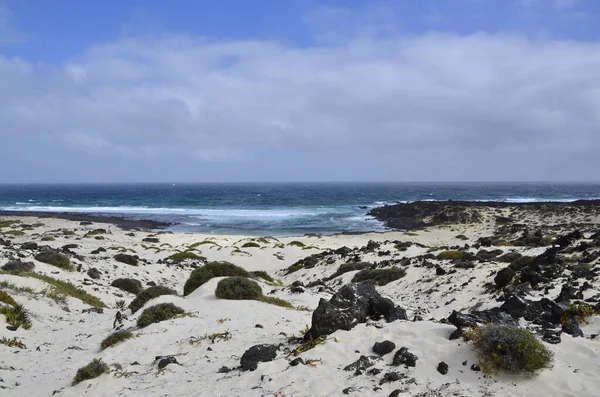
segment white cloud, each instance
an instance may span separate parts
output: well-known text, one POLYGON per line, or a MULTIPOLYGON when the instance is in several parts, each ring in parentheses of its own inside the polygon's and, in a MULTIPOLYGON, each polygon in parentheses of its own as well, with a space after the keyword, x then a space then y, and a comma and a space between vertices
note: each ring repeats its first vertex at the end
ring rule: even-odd
MULTIPOLYGON (((490 163, 476 165, 470 178, 493 171, 498 178, 511 179, 521 175, 516 167, 530 166, 533 179, 552 179, 555 174, 545 171, 551 159, 574 160, 566 175, 591 175, 600 163, 581 163, 600 143, 600 44, 559 41, 533 41, 519 36, 480 34, 465 36, 432 33, 412 37, 360 38, 335 45, 301 48, 268 41, 216 41, 186 36, 123 39, 90 47, 85 53, 73 56, 63 67, 50 68, 18 59, 0 58, 0 133, 5 142, 28 140, 60 154, 66 150, 63 145, 90 158, 114 150, 113 156, 146 158, 158 166, 172 161, 229 162, 249 161, 259 167, 272 166, 284 169, 298 166, 289 158, 268 159, 263 153, 293 152, 300 158, 315 161, 316 153, 326 153, 329 162, 376 170, 383 166, 397 170, 398 179, 418 160, 429 163, 409 174, 419 179, 461 179, 451 172, 463 162, 476 159, 490 163), (347 158, 349 153, 364 153, 364 157, 347 158)), ((347 169, 349 180, 356 170, 347 169)))

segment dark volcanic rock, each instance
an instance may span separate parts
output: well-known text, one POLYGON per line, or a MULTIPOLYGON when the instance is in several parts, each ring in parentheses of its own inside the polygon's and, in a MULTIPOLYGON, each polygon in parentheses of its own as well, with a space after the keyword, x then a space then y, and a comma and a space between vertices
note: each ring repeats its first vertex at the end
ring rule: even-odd
POLYGON ((377 319, 382 316, 389 322, 399 319, 407 319, 406 313, 402 308, 395 306, 391 300, 383 297, 378 293, 373 285, 368 283, 353 283, 343 287, 328 301, 321 299, 317 308, 313 313, 312 320, 312 325, 310 329, 305 335, 305 340, 311 337, 315 339, 321 336, 330 334, 340 329, 348 331, 352 329, 357 323, 364 323, 370 318, 377 319))
POLYGON ((385 355, 393 351, 396 347, 395 343, 392 342, 388 340, 386 340, 382 342, 376 342, 372 348, 372 350, 376 353, 381 356, 385 355))
POLYGON ((170 364, 178 364, 178 362, 176 358, 172 356, 167 356, 169 357, 162 358, 159 362, 158 367, 159 369, 163 369, 164 368, 170 364))
POLYGON ((438 364, 437 371, 443 375, 447 374, 449 369, 448 364, 447 364, 443 361, 438 364))
POLYGON ((247 370, 252 371, 257 370, 259 362, 268 362, 273 360, 276 358, 277 352, 279 349, 279 345, 262 344, 253 346, 244 353, 241 358, 241 366, 243 370, 247 370))
POLYGON ((20 245, 22 249, 34 250, 38 249, 38 244, 34 242, 26 242, 20 245))
POLYGON ((542 340, 548 343, 553 344, 557 344, 561 342, 561 338, 562 330, 549 329, 545 329, 542 338, 542 340))
POLYGON ((410 353, 406 347, 403 347, 398 350, 394 356, 393 361, 391 365, 398 366, 403 364, 410 367, 415 367, 418 358, 415 354, 410 353))
POLYGON ((154 243, 158 243, 161 241, 158 238, 154 237, 148 237, 141 240, 144 242, 154 243))
POLYGON ((562 331, 565 333, 569 334, 574 337, 582 337, 584 336, 583 332, 579 327, 579 325, 575 322, 573 322, 569 324, 563 324, 562 327, 562 331))
POLYGON ((514 270, 509 267, 506 267, 498 272, 495 277, 494 279, 495 285, 496 283, 497 288, 502 288, 509 284, 512 280, 516 273, 514 270))
POLYGON ((96 268, 92 268, 87 271, 87 274, 90 278, 95 279, 100 279, 101 275, 100 271, 96 268))
POLYGON ((458 312, 454 310, 448 318, 448 321, 453 325, 459 328, 467 327, 472 328, 477 326, 477 321, 478 319, 474 316, 469 314, 465 314, 458 312))
POLYGON ((369 356, 361 355, 359 359, 351 364, 347 365, 344 369, 346 371, 353 371, 357 374, 362 374, 366 369, 371 367, 381 360, 381 358, 377 356, 369 356))
POLYGON ((138 280, 130 278, 119 278, 114 280, 111 284, 111 286, 118 288, 124 291, 136 294, 140 293, 143 289, 142 283, 138 280))
POLYGON ((137 266, 138 264, 138 257, 132 255, 120 253, 116 255, 115 254, 114 258, 116 261, 127 264, 133 266, 137 266))
POLYGON ((6 271, 15 272, 30 272, 34 270, 36 265, 32 262, 22 262, 18 260, 11 260, 4 265, 2 266, 2 270, 6 271))

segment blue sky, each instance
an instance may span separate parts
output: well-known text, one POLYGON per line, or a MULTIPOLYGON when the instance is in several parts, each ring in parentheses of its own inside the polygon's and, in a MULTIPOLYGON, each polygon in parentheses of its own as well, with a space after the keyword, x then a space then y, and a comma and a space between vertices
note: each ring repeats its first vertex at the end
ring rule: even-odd
POLYGON ((299 0, 144 1, 0 0, 0 132, 7 154, 0 158, 0 167, 11 172, 0 172, 0 182, 253 181, 393 180, 598 180, 594 169, 600 164, 591 148, 599 147, 600 109, 600 2, 589 0, 457 0, 335 1, 299 0))

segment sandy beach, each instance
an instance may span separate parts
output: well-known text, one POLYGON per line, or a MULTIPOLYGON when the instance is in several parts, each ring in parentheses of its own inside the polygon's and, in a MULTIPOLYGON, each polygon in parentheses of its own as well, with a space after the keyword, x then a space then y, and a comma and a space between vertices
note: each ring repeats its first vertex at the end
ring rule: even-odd
MULTIPOLYGON (((470 344, 461 339, 449 339, 458 326, 449 318, 453 311, 468 313, 495 309, 507 302, 506 286, 494 281, 499 271, 523 256, 542 259, 560 237, 579 229, 581 233, 559 247, 560 266, 550 277, 542 266, 539 280, 518 292, 525 303, 543 299, 597 302, 599 284, 595 273, 599 217, 588 214, 539 218, 539 213, 523 214, 507 223, 511 211, 484 207, 477 222, 429 226, 418 230, 346 235, 263 238, 228 235, 186 234, 124 229, 112 223, 25 216, 0 216, 0 267, 14 261, 35 265, 25 273, 5 268, 0 275, 0 288, 28 310, 31 326, 11 330, 0 314, 0 339, 21 341, 22 348, 0 343, 0 396, 336 396, 340 395, 407 396, 596 396, 600 387, 599 341, 600 319, 594 315, 578 326, 584 336, 570 334, 558 324, 549 324, 559 331, 560 343, 541 342, 554 353, 554 366, 533 377, 505 373, 487 374, 472 368, 480 360, 470 344), (403 270, 401 278, 376 286, 377 292, 405 311, 405 319, 371 318, 353 323, 350 330, 338 329, 324 336, 311 349, 298 349, 307 343, 302 334, 316 330, 312 313, 345 285, 352 284, 361 269, 403 270), (217 299, 215 291, 223 277, 213 277, 184 297, 184 286, 192 271, 214 261, 227 261, 250 272, 266 272, 270 278, 252 275, 266 296, 288 301, 288 308, 261 301, 217 299), (117 279, 137 279, 143 289, 156 285, 173 289, 178 295, 162 295, 150 300, 134 313, 127 307, 137 295, 111 285, 117 279), (142 328, 136 324, 144 309, 163 303, 173 303, 186 313, 142 328), (244 368, 244 353, 257 344, 274 346, 275 356, 258 362, 255 370, 244 368), (101 376, 72 385, 76 372, 94 359, 101 359, 110 369, 101 376), (115 331, 114 321, 118 311, 124 316, 117 329, 130 331, 133 337, 102 351, 101 342, 115 331), (97 299, 87 303, 31 273, 69 283, 97 299), (55 252, 68 258, 73 271, 38 260, 42 252, 55 252), (418 358, 415 366, 394 365, 395 355, 403 346, 418 358), (380 357, 372 351, 375 342, 394 341, 394 349, 380 357), (363 356, 372 361, 363 372, 348 367, 363 356), (343 273, 340 265, 362 263, 343 273), (438 370, 441 361, 448 365, 445 375, 438 370), (174 362, 158 368, 165 356, 174 362), (443 252, 460 252, 459 256, 445 257, 443 252), (586 272, 576 266, 586 262, 586 272)), ((546 340, 548 327, 505 310, 517 324, 546 340)), ((514 275, 515 284, 527 284, 524 269, 514 275)))

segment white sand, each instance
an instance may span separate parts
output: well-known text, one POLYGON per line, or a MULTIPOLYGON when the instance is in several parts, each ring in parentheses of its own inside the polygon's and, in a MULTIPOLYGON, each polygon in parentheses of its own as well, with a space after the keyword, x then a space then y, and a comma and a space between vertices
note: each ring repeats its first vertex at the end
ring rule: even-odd
MULTIPOLYGON (((434 268, 408 266, 407 277, 377 289, 408 311, 409 319, 418 313, 427 321, 382 323, 383 329, 361 323, 351 331, 339 331, 330 336, 326 343, 300 355, 304 360, 321 359, 313 365, 288 366, 291 359, 281 349, 276 360, 260 364, 255 372, 216 373, 223 365, 232 368, 239 366, 238 358, 252 345, 281 343, 290 348, 286 336, 298 335, 311 321, 311 312, 283 308, 259 302, 218 300, 213 293, 219 279, 212 279, 187 297, 163 295, 145 305, 172 302, 195 315, 154 324, 141 330, 134 327, 141 310, 132 316, 128 310, 124 328, 130 328, 137 337, 100 352, 100 342, 111 333, 116 301, 123 298, 128 304, 135 296, 110 286, 115 278, 130 277, 171 287, 181 293, 191 270, 190 264, 170 265, 156 263, 193 243, 209 239, 219 245, 204 244, 197 247, 196 253, 210 260, 227 260, 248 270, 264 270, 287 285, 297 280, 305 283, 331 275, 344 260, 285 275, 282 270, 310 254, 341 247, 364 247, 370 239, 380 242, 397 240, 418 242, 426 246, 465 245, 454 236, 464 233, 472 244, 477 237, 489 234, 489 225, 434 228, 411 236, 398 232, 346 236, 281 238, 255 248, 240 248, 250 237, 185 234, 161 234, 159 244, 141 242, 151 233, 136 232, 133 237, 114 226, 103 224, 82 226, 75 222, 53 219, 19 218, 26 223, 45 223, 23 236, 11 237, 14 244, 33 241, 56 248, 72 243, 80 245, 74 251, 84 258, 72 262, 83 265, 82 272, 67 272, 34 260, 32 252, 21 250, 22 260, 35 262, 37 272, 74 283, 108 304, 103 314, 81 312, 90 306, 70 297, 66 308, 43 296, 6 290, 31 312, 33 325, 29 330, 10 331, 0 326, 0 339, 17 337, 28 346, 25 350, 0 345, 0 396, 51 396, 55 390, 62 396, 338 396, 351 386, 350 395, 388 396, 394 389, 403 389, 403 396, 427 395, 436 396, 600 396, 600 366, 599 341, 589 339, 589 334, 600 333, 600 319, 595 318, 584 329, 587 338, 575 338, 563 333, 561 344, 548 346, 555 354, 555 366, 532 379, 504 374, 485 376, 468 368, 478 360, 469 345, 460 340, 447 340, 454 327, 433 321, 447 317, 453 309, 464 310, 483 302, 482 308, 497 306, 484 292, 484 284, 492 280, 495 272, 506 265, 493 262, 478 264, 475 269, 461 270, 452 275, 436 276, 434 268), (363 355, 371 355, 372 344, 386 339, 396 342, 397 348, 404 346, 419 357, 416 368, 390 367, 394 352, 387 355, 375 366, 383 371, 377 376, 365 374, 357 376, 342 369, 363 355), (112 373, 71 386, 76 370, 98 357, 113 368, 112 373), (109 247, 125 247, 149 263, 134 267, 117 262, 112 258, 118 251, 109 247), (188 344, 189 338, 226 331, 231 333, 231 340, 213 343, 206 340, 197 345, 188 344), (379 380, 389 371, 400 371, 415 381, 401 381, 379 385, 379 380), (163 371, 158 371, 155 355, 176 355, 180 365, 171 364, 163 371), (61 229, 74 230, 75 236, 60 236, 50 242, 39 242, 42 235, 58 235, 61 229), (108 229, 104 241, 81 236, 96 228, 108 229), (101 280, 91 280, 85 272, 93 266, 102 272, 101 280), (446 362, 451 370, 443 376, 435 370, 440 361, 446 362), (304 249, 287 244, 295 240, 318 248, 304 249), (89 253, 99 247, 108 248, 107 252, 95 255, 89 253), (237 247, 246 253, 231 255, 237 247), (158 247, 162 250, 146 249, 142 245, 158 247)), ((320 298, 329 298, 332 294, 311 289, 301 294, 291 294, 288 288, 260 283, 265 293, 276 290, 273 295, 314 310, 320 298)), ((0 275, 0 280, 40 291, 48 287, 42 281, 10 275, 0 275)), ((429 249, 413 246, 403 252, 395 250, 391 242, 381 248, 391 250, 393 260, 421 255, 429 249)), ((335 289, 351 280, 355 271, 327 283, 335 289)), ((363 253, 363 261, 379 261, 390 258, 363 253)), ((10 251, 0 245, 0 266, 6 262, 10 251)), ((544 249, 529 249, 529 255, 538 254, 544 249)), ((587 293, 597 293, 598 284, 587 293)))

